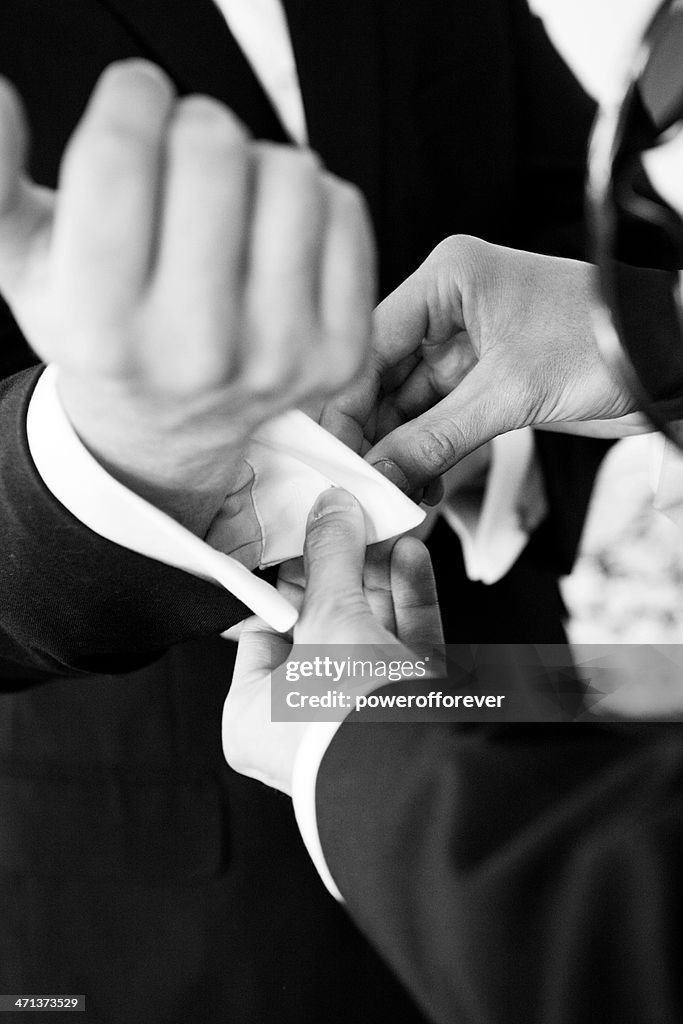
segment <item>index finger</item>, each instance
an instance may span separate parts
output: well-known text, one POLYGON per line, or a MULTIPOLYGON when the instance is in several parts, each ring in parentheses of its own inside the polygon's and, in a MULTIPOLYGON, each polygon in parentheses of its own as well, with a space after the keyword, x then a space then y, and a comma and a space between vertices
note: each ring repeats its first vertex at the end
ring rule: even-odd
POLYGON ((375 312, 374 323, 375 332, 374 343, 374 354, 381 372, 386 372, 419 348, 428 331, 430 320, 428 297, 426 291, 428 284, 428 278, 420 268, 408 278, 379 304, 375 312))
POLYGON ((419 362, 419 350, 429 326, 429 312, 425 291, 427 275, 418 270, 380 303, 374 313, 372 347, 369 362, 361 378, 325 405, 320 421, 323 427, 358 453, 363 454, 364 439, 376 440, 375 422, 380 406, 380 396, 383 388, 393 391, 408 379, 419 362))
POLYGON ((509 388, 491 386, 496 382, 495 372, 479 362, 465 377, 460 386, 423 414, 405 423, 383 437, 366 455, 366 460, 374 465, 379 463, 395 465, 403 474, 408 492, 424 487, 493 437, 517 425, 513 418, 517 408, 514 385, 509 388))
MULTIPOLYGON (((374 352, 383 373, 388 375, 401 362, 416 352, 425 340, 431 346, 442 346, 465 328, 458 265, 449 245, 438 246, 422 265, 379 305, 375 314, 375 333, 374 352)), ((393 389, 403 381, 390 379, 389 384, 393 389)))

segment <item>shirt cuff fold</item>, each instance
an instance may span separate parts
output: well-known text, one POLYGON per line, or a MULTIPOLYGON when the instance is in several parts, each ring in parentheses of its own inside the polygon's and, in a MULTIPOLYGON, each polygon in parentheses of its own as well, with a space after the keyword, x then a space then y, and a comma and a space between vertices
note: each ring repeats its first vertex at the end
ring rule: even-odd
MULTIPOLYGON (((297 611, 277 590, 227 553, 231 550, 229 525, 219 513, 211 527, 208 544, 109 475, 81 442, 62 407, 56 386, 57 370, 50 365, 38 380, 28 411, 27 430, 30 451, 39 474, 52 494, 82 523, 101 536, 132 551, 217 583, 224 587, 278 632, 289 633, 297 618, 297 611)), ((294 409, 258 427, 243 455, 255 470, 251 498, 262 532, 262 568, 302 554, 308 513, 318 495, 329 486, 342 486, 357 497, 365 513, 368 542, 373 543, 408 531, 424 520, 424 512, 376 470, 302 412, 294 409)))
POLYGON ((30 453, 39 474, 54 497, 84 525, 100 536, 118 545, 222 586, 279 632, 288 632, 297 620, 298 612, 274 587, 253 574, 237 560, 217 550, 110 476, 83 444, 70 423, 60 401, 56 386, 57 370, 49 365, 38 379, 27 413, 27 434, 30 453))

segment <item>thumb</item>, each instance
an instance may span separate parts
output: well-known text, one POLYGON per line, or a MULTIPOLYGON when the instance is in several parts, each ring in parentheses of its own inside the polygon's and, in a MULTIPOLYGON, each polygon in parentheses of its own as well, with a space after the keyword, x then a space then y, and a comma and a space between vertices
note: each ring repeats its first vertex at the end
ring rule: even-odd
POLYGON ((318 639, 330 642, 341 617, 345 618, 354 607, 368 611, 363 592, 363 574, 366 546, 366 532, 364 514, 358 502, 351 494, 340 488, 332 488, 320 494, 308 518, 304 555, 306 582, 305 596, 300 621, 300 628, 306 631, 315 621, 316 629, 323 633, 318 639))
POLYGON ((519 423, 515 422, 512 414, 516 404, 512 399, 510 388, 503 385, 484 363, 477 363, 461 383, 447 396, 424 413, 387 434, 365 456, 366 460, 408 494, 421 489, 453 467, 463 458, 497 435, 523 425, 520 407, 519 423))
POLYGON ((254 616, 244 622, 240 633, 230 694, 234 696, 238 691, 247 689, 271 673, 290 648, 291 644, 258 617, 254 616))
POLYGON ((16 275, 21 269, 29 248, 35 240, 37 231, 45 226, 46 214, 44 191, 31 184, 24 175, 28 138, 28 129, 20 98, 12 86, 4 79, 0 78, 0 289, 10 287, 16 275))

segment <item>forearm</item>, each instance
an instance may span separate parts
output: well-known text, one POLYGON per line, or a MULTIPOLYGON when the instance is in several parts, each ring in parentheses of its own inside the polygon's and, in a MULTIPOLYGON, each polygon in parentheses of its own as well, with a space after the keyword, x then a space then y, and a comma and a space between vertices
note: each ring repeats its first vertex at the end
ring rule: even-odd
POLYGON ((58 391, 68 417, 80 439, 108 473, 125 486, 173 518, 199 537, 205 537, 213 520, 226 501, 227 496, 238 492, 250 482, 249 470, 242 458, 245 438, 237 434, 234 423, 218 410, 199 407, 188 415, 189 398, 181 396, 163 407, 148 396, 138 396, 119 385, 100 382, 96 388, 62 373, 58 379, 58 391))

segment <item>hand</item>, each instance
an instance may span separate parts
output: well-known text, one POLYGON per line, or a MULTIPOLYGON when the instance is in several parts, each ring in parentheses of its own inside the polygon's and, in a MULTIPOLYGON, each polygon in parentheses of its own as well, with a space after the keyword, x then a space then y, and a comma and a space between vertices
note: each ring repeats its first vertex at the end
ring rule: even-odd
POLYGON ((251 142, 245 129, 221 103, 202 95, 178 99, 164 73, 142 60, 112 65, 101 78, 63 159, 58 193, 36 187, 23 176, 27 130, 17 97, 7 85, 0 86, 0 287, 27 339, 42 359, 60 366, 60 394, 73 424, 87 446, 114 475, 202 535, 228 494, 249 495, 250 474, 240 454, 255 425, 315 395, 328 395, 353 378, 366 356, 373 299, 373 249, 364 205, 356 190, 324 173, 312 152, 251 142))
MULTIPOLYGON (((414 538, 406 537, 368 549, 366 560, 364 516, 353 496, 336 487, 321 494, 309 517, 304 558, 306 587, 301 587, 300 560, 282 567, 280 585, 288 598, 302 607, 292 642, 268 629, 263 622, 253 617, 245 625, 241 634, 234 676, 223 714, 223 748, 228 763, 237 771, 290 794, 294 762, 308 722, 271 722, 271 671, 296 654, 298 645, 391 645, 392 659, 412 660, 411 646, 443 644, 443 638, 431 563, 425 547, 414 538)), ((345 680, 344 685, 351 689, 354 682, 345 680)))
POLYGON ((420 268, 376 309, 376 333, 370 365, 360 382, 326 405, 321 423, 359 451, 405 491, 416 492, 498 434, 531 424, 605 436, 604 422, 618 420, 613 436, 641 427, 642 419, 625 418, 635 408, 624 388, 611 377, 600 356, 590 323, 594 270, 587 264, 511 250, 459 235, 440 244, 420 268))

